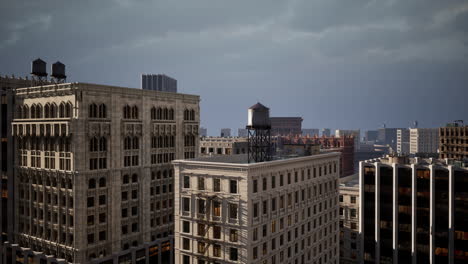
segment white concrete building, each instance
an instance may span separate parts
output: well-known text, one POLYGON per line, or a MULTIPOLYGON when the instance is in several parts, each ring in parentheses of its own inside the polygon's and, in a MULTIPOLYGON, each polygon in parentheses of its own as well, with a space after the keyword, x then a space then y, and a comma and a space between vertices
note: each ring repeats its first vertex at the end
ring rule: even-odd
POLYGON ((338 181, 340 169, 339 152, 256 163, 247 163, 247 155, 241 155, 208 157, 189 160, 177 160, 173 162, 175 166, 175 231, 174 235, 175 251, 175 262, 183 264, 222 263, 339 263, 338 210, 338 181))
POLYGON ((398 129, 397 132, 397 153, 400 154, 409 154, 410 148, 410 134, 408 129, 398 129))
POLYGON ((439 133, 438 128, 411 128, 410 131, 410 154, 425 153, 437 153, 439 145, 439 133))

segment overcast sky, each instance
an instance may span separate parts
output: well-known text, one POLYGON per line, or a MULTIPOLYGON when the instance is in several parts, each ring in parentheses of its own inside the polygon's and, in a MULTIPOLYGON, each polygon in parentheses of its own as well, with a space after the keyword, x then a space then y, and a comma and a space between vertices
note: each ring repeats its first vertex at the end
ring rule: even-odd
POLYGON ((140 73, 164 73, 177 79, 179 92, 201 95, 201 126, 207 127, 209 135, 219 134, 220 127, 245 127, 248 107, 259 101, 271 108, 271 116, 303 116, 303 128, 322 128, 376 129, 386 122, 387 127, 407 127, 416 119, 422 127, 436 127, 456 119, 468 119, 468 1, 464 0, 246 0, 168 0, 160 1, 138 0, 82 0, 78 1, 50 0, 43 1, 0 0, 0 74, 13 74, 24 77, 30 70, 30 60, 40 57, 49 63, 59 60, 67 65, 68 81, 96 83, 140 88, 140 73))

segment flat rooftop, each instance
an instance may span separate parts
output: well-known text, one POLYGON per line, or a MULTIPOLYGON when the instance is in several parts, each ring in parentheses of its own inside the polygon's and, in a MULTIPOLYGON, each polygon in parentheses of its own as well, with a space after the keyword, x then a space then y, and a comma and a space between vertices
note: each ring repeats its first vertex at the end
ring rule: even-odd
POLYGON ((248 163, 248 154, 228 155, 206 156, 193 159, 181 160, 176 160, 172 162, 176 163, 201 164, 223 165, 231 165, 243 167, 252 167, 266 165, 274 165, 294 161, 298 161, 328 158, 342 155, 338 152, 331 152, 329 153, 322 153, 313 155, 303 156, 296 155, 280 156, 274 156, 271 161, 259 162, 254 162, 248 163))

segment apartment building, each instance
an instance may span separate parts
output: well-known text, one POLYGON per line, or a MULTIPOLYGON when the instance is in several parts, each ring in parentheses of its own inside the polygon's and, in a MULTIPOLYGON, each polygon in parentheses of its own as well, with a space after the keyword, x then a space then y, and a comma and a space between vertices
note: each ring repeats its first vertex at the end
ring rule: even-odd
POLYGON ((410 154, 434 153, 438 153, 439 143, 439 128, 410 128, 409 131, 410 154))
POLYGON ((177 160, 173 162, 175 166, 175 262, 183 264, 224 263, 268 263, 272 264, 289 263, 339 263, 338 210, 338 181, 340 168, 339 153, 329 153, 302 157, 287 158, 255 163, 248 163, 247 155, 242 155, 207 157, 190 160, 177 160))
POLYGON ((466 220, 468 216, 468 168, 451 165, 442 160, 416 158, 412 159, 402 156, 387 156, 389 157, 360 162, 360 203, 359 230, 361 237, 362 257, 365 263, 468 263, 468 226, 466 220))
POLYGON ((410 131, 407 129, 397 129, 397 153, 400 154, 409 154, 410 152, 410 131))
POLYGON ((468 159, 468 126, 457 123, 453 123, 439 129, 440 145, 440 158, 444 159, 446 158, 458 160, 464 160, 468 159))
POLYGON ((229 137, 230 138, 220 137, 205 137, 200 139, 200 155, 204 156, 211 155, 224 155, 243 154, 247 153, 248 145, 247 138, 229 137))
POLYGON ((41 254, 63 262, 86 263, 138 247, 145 247, 157 239, 161 245, 170 245, 170 236, 173 232, 173 207, 174 171, 170 162, 175 159, 194 158, 198 156, 199 140, 199 96, 83 83, 67 83, 17 89, 15 93, 16 107, 11 129, 16 142, 15 185, 15 242, 11 246, 17 254, 23 254, 25 260, 41 254), (26 256, 20 248, 27 248, 34 256, 26 256))
POLYGON ((340 263, 345 264, 360 263, 360 249, 361 245, 359 233, 359 181, 358 174, 357 174, 340 179, 339 192, 340 214, 340 263))

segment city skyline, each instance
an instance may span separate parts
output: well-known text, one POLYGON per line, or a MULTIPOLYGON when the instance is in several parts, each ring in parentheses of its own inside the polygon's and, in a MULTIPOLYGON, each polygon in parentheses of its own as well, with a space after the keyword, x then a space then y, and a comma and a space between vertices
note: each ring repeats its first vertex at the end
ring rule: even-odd
POLYGON ((50 64, 59 60, 67 65, 68 80, 74 82, 87 82, 139 88, 141 72, 166 73, 178 80, 181 93, 199 94, 203 99, 200 104, 202 120, 201 125, 214 132, 224 127, 236 128, 245 126, 243 110, 257 100, 272 107, 272 116, 303 116, 303 127, 325 127, 368 130, 378 128, 384 123, 389 127, 408 127, 416 119, 423 127, 438 127, 456 119, 468 119, 467 108, 463 101, 468 94, 466 69, 468 65, 466 28, 468 19, 467 4, 459 1, 362 1, 344 4, 340 1, 285 1, 280 3, 260 2, 254 7, 242 1, 219 3, 208 1, 180 4, 164 1, 154 3, 118 0, 96 3, 86 2, 57 4, 51 0, 40 3, 28 2, 3 3, 0 33, 4 37, 0 44, 3 59, 0 63, 0 75, 28 76, 30 60, 40 57, 50 64))

